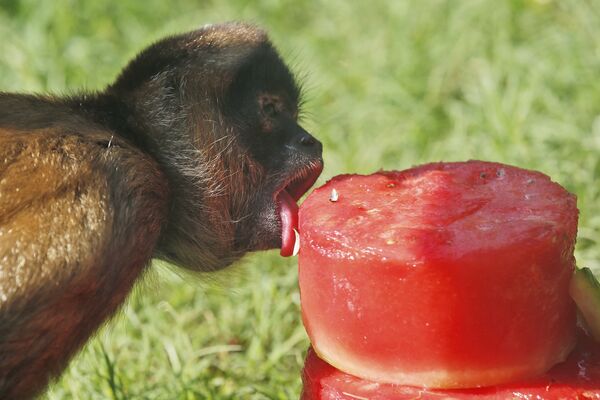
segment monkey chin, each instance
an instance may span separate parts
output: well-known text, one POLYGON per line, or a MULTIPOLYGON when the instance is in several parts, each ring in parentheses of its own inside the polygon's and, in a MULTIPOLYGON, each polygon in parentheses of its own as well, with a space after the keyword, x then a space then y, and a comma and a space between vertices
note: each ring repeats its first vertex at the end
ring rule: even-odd
MULTIPOLYGON (((295 167, 295 173, 289 173, 266 187, 260 185, 253 200, 249 201, 242 215, 251 215, 251 218, 240 218, 237 224, 226 223, 231 218, 217 217, 223 224, 214 223, 213 228, 220 225, 223 229, 213 230, 208 233, 201 231, 187 231, 184 224, 173 224, 164 235, 155 252, 155 257, 169 263, 192 271, 209 272, 221 270, 242 258, 247 252, 265 251, 279 248, 281 257, 293 256, 299 245, 296 234, 298 230, 298 201, 314 184, 323 170, 323 162, 320 157, 295 167)), ((187 214, 195 214, 187 210, 177 209, 187 214)), ((209 217, 200 213, 204 219, 209 217)))
POLYGON ((282 180, 271 189, 262 191, 268 194, 255 202, 252 208, 261 211, 253 214, 253 220, 245 220, 236 233, 236 247, 243 252, 249 252, 279 249, 281 257, 289 257, 295 255, 293 250, 298 248, 299 244, 296 237, 298 229, 298 201, 314 184, 323 170, 323 160, 311 161, 305 166, 297 169, 297 172, 282 180))

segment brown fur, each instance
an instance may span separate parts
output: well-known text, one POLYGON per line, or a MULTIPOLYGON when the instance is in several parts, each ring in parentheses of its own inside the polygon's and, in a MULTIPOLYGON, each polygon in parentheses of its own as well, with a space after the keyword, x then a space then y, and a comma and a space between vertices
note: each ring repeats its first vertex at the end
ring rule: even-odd
POLYGON ((289 189, 298 197, 313 183, 322 169, 321 144, 297 124, 299 89, 262 30, 243 24, 223 24, 168 38, 146 49, 126 67, 117 81, 100 93, 86 93, 66 98, 0 93, 0 399, 28 399, 40 393, 50 380, 58 376, 85 341, 117 310, 153 256, 192 270, 210 271, 226 267, 249 251, 274 248, 282 244, 277 198, 279 192, 289 189))
POLYGON ((108 315, 112 314, 123 300, 148 259, 160 232, 168 197, 166 181, 154 162, 130 146, 103 145, 112 135, 102 132, 92 132, 87 137, 62 132, 60 128, 26 132, 1 130, 0 137, 0 339, 0 371, 9 371, 0 377, 0 389, 9 386, 9 391, 0 391, 2 398, 28 398, 46 384, 51 372, 58 373, 70 357, 108 315), (128 202, 121 202, 121 196, 127 196, 128 202))

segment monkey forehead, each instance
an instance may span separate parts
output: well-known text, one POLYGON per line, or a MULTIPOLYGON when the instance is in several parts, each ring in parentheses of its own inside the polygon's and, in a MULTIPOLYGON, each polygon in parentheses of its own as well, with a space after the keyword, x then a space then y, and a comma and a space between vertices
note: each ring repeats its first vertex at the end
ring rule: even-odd
MULTIPOLYGON (((227 78, 234 69, 236 63, 241 62, 257 48, 272 49, 267 33, 260 28, 251 24, 239 22, 230 22, 205 26, 197 30, 167 37, 152 44, 136 56, 123 70, 116 80, 109 88, 115 93, 134 90, 151 81, 162 73, 174 74, 179 69, 184 72, 193 73, 200 71, 211 73, 216 77, 227 78), (223 56, 214 53, 229 53, 223 56)), ((218 83, 217 78, 204 83, 218 83)))
POLYGON ((254 25, 240 22, 229 22, 231 23, 213 24, 206 25, 197 30, 195 37, 187 44, 192 47, 205 47, 222 48, 242 46, 257 46, 269 41, 266 31, 254 25))

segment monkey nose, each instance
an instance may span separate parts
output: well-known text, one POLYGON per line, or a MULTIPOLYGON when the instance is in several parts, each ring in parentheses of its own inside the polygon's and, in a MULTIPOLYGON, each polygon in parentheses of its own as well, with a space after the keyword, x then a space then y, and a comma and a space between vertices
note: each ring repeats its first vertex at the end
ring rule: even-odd
POLYGON ((298 142, 305 151, 315 152, 321 155, 322 149, 322 143, 310 134, 305 131, 300 134, 298 138, 298 142))
POLYGON ((315 145, 317 141, 316 140, 315 138, 308 134, 303 134, 300 138, 299 140, 301 145, 307 146, 311 146, 315 145))

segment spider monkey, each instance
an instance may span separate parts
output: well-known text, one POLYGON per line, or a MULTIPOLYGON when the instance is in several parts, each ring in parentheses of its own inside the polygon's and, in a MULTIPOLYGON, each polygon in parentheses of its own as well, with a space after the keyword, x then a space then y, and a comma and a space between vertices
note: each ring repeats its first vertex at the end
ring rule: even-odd
POLYGON ((0 93, 0 399, 26 399, 40 394, 51 380, 57 377, 84 343, 123 303, 136 280, 144 273, 153 257, 190 270, 212 271, 224 268, 250 251, 278 248, 284 257, 294 252, 298 199, 313 185, 322 170, 322 144, 297 123, 301 92, 296 81, 263 30, 243 23, 225 23, 166 38, 148 47, 129 63, 114 82, 103 91, 59 96, 0 93))

